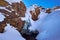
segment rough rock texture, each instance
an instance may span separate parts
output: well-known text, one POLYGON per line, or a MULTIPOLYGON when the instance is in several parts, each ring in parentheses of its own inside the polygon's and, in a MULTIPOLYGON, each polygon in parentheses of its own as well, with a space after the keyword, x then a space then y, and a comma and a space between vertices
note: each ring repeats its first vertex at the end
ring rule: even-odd
POLYGON ((54 10, 59 9, 60 9, 60 6, 57 6, 53 8, 54 10))
MULTIPOLYGON (((0 33, 3 33, 4 31, 4 29, 7 24, 7 23, 16 28, 16 30, 18 30, 20 32, 24 26, 25 22, 26 21, 22 21, 21 18, 21 17, 25 17, 26 7, 25 5, 21 0, 19 4, 19 2, 14 2, 10 4, 7 2, 3 0, 0 0, 0 7, 4 7, 6 9, 0 8, 0 11, 5 17, 4 21, 0 22, 0 33)), ((46 13, 50 14, 52 9, 49 8, 47 9, 46 10, 45 9, 46 8, 40 7, 38 7, 38 6, 33 9, 35 10, 31 10, 29 11, 32 17, 31 17, 33 21, 37 21, 38 19, 38 17, 42 9, 43 10, 45 10, 45 11, 45 13, 46 13)), ((22 34, 23 37, 27 39, 25 40, 36 40, 35 37, 36 37, 38 33, 36 34, 32 32, 33 33, 29 35, 25 34, 22 34)), ((56 7, 52 8, 55 10, 60 8, 60 6, 58 6, 56 7)))
POLYGON ((37 8, 34 9, 36 10, 31 10, 30 12, 32 16, 32 18, 34 21, 38 20, 38 17, 40 13, 40 10, 38 6, 37 8))
POLYGON ((0 0, 0 6, 5 6, 9 5, 9 3, 3 0, 0 0))
POLYGON ((4 29, 6 25, 6 23, 8 23, 14 27, 19 31, 23 28, 25 22, 21 20, 20 16, 21 17, 25 17, 26 8, 25 4, 21 1, 20 3, 16 2, 15 2, 11 4, 10 4, 7 2, 3 0, 0 0, 0 5, 1 7, 5 7, 5 9, 0 9, 0 12, 5 16, 5 20, 1 22, 0 23, 0 31, 1 33, 4 32, 4 29), (7 9, 7 10, 6 11, 6 9, 7 9))
POLYGON ((25 17, 26 8, 22 1, 19 3, 12 3, 12 9, 14 9, 16 13, 19 13, 17 14, 21 17, 25 17))
POLYGON ((0 21, 0 33, 3 33, 4 31, 4 29, 6 25, 6 21, 2 21, 1 23, 0 21))
POLYGON ((36 36, 37 36, 39 32, 36 30, 37 31, 32 31, 29 33, 28 34, 26 33, 23 34, 21 33, 23 37, 27 40, 36 40, 36 36))
POLYGON ((51 9, 49 7, 47 10, 46 8, 46 13, 49 13, 47 14, 51 13, 51 9))

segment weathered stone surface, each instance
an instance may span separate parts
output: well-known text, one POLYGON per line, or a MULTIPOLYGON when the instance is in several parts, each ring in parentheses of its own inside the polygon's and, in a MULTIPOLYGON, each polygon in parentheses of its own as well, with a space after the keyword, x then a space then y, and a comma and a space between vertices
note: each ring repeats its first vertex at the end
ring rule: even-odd
POLYGON ((49 13, 47 14, 51 13, 51 9, 49 7, 47 10, 46 8, 46 13, 49 13))
POLYGON ((9 3, 3 0, 0 0, 0 6, 5 6, 9 5, 9 3))
POLYGON ((26 7, 22 1, 19 3, 12 3, 12 9, 14 9, 16 13, 19 13, 17 14, 21 17, 25 17, 26 7))
POLYGON ((22 21, 20 17, 25 17, 26 7, 25 4, 21 1, 19 4, 18 2, 14 2, 15 3, 9 4, 9 3, 3 0, 0 1, 0 5, 2 7, 4 6, 7 10, 4 9, 0 9, 0 11, 5 16, 5 20, 3 22, 0 22, 0 32, 4 32, 4 29, 6 25, 6 23, 8 23, 14 27, 20 32, 21 29, 22 29, 25 23, 25 21, 22 21), (9 11, 8 11, 9 10, 9 11))
POLYGON ((4 31, 4 29, 6 25, 6 20, 5 20, 1 22, 0 23, 0 33, 3 33, 4 31))
POLYGON ((53 8, 54 10, 59 9, 60 9, 60 6, 57 6, 53 8))
POLYGON ((30 12, 32 16, 32 18, 34 21, 38 20, 38 17, 40 13, 40 10, 38 6, 37 8, 34 8, 36 9, 32 11, 32 9, 30 12))

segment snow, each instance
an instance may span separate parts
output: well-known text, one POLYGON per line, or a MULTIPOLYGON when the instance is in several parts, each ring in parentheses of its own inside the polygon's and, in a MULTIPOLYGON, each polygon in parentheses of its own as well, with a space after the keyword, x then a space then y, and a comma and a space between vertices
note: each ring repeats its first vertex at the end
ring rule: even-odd
POLYGON ((42 25, 41 21, 42 23, 41 19, 42 20, 49 14, 45 13, 46 12, 42 10, 38 17, 39 20, 35 21, 34 21, 30 18, 31 25, 29 29, 30 31, 34 31, 38 29, 36 28, 38 28, 41 23, 42 25), (35 28, 35 26, 36 26, 36 27, 35 28))
MULTIPOLYGON (((10 25, 8 23, 5 29, 5 32, 4 33, 0 33, 0 40, 25 40, 21 35, 16 29, 17 28, 15 28, 10 25)), ((3 13, 0 13, 0 14, 0 22, 3 21, 4 21, 5 16, 1 14, 3 13)), ((5 7, 0 7, 0 9, 5 9, 5 7)))
POLYGON ((19 2, 23 0, 4 0, 6 1, 10 3, 10 4, 16 2, 21 3, 19 2))
MULTIPOLYGON (((10 25, 8 23, 5 29, 5 32, 4 33, 0 33, 0 40, 25 40, 17 30, 10 25)), ((19 4, 21 0, 4 0, 6 1, 10 3, 10 4, 14 2, 19 2, 19 4)), ((5 16, 1 14, 3 13, 0 12, 0 22, 4 20, 5 16)), ((10 11, 4 7, 0 7, 0 9, 4 9, 10 12, 12 11, 10 11)))
MULTIPOLYGON (((55 9, 57 10, 50 10, 53 11, 49 14, 44 12, 46 11, 44 10, 42 10, 38 17, 39 19, 37 21, 33 21, 31 18, 31 14, 30 17, 31 26, 29 28, 30 31, 33 31, 38 30, 39 32, 39 33, 36 38, 38 40, 60 40, 60 9, 55 9)), ((31 10, 34 10, 34 8, 32 6, 33 9, 31 10)), ((30 9, 29 8, 29 10, 30 10, 30 9)), ((29 12, 28 11, 28 13, 29 13, 29 12)))
POLYGON ((37 6, 39 5, 36 4, 32 5, 30 8, 29 6, 30 10, 35 10, 35 8, 39 7, 37 6))
MULTIPOLYGON (((41 13, 39 17, 40 17, 40 19, 34 22, 31 23, 34 23, 33 26, 30 27, 31 32, 32 30, 35 31, 33 30, 38 30, 39 32, 39 33, 36 38, 38 40, 60 40, 60 30, 59 32, 60 28, 60 10, 57 10, 53 11, 53 12, 49 14, 42 12, 41 13)), ((31 19, 31 21, 32 21, 32 20, 31 19)))
MULTIPOLYGON (((0 33, 0 40, 25 40, 21 35, 16 29, 17 28, 15 28, 10 25, 8 23, 5 29, 5 32, 4 33, 0 33)), ((0 15, 0 22, 4 20, 5 16, 4 15, 3 16, 1 12, 0 15)), ((3 7, 3 9, 4 9, 4 8, 3 7)))
POLYGON ((0 7, 0 9, 3 9, 9 11, 7 12, 12 12, 9 10, 5 8, 7 7, 0 7))
MULTIPOLYGON (((59 32, 60 28, 60 17, 59 19, 60 15, 60 10, 55 10, 57 11, 52 12, 50 15, 45 18, 42 25, 40 25, 41 27, 40 26, 41 32, 38 34, 37 39, 40 40, 60 40, 60 30, 59 32)), ((40 30, 39 29, 39 31, 40 31, 40 30)))
POLYGON ((7 25, 5 29, 5 32, 4 33, 0 33, 0 40, 25 40, 17 30, 8 24, 7 25))
POLYGON ((0 12, 0 22, 4 20, 5 16, 3 16, 0 12))
MULTIPOLYGON (((20 16, 21 20, 25 21, 29 23, 30 21, 31 24, 29 28, 30 31, 33 31, 38 30, 39 32, 39 33, 36 38, 38 40, 60 40, 60 9, 52 10, 53 11, 49 14, 44 12, 46 11, 44 10, 40 10, 40 13, 38 17, 39 19, 37 21, 33 21, 31 18, 31 15, 29 11, 31 10, 35 10, 36 7, 39 7, 35 4, 33 5, 29 8, 28 7, 25 15, 25 17, 21 17, 20 16)), ((25 40, 21 35, 16 29, 17 28, 15 28, 10 25, 8 23, 5 29, 5 32, 4 33, 0 33, 0 40, 25 40)), ((6 1, 10 3, 10 4, 14 2, 19 2, 19 4, 21 0, 4 0, 6 1)), ((0 22, 4 20, 5 17, 0 13, 0 22)), ((0 7, 1 10, 1 8, 7 10, 8 11, 10 11, 4 8, 6 7, 0 7)), ((26 26, 25 24, 26 28, 28 24, 26 22, 26 26)))

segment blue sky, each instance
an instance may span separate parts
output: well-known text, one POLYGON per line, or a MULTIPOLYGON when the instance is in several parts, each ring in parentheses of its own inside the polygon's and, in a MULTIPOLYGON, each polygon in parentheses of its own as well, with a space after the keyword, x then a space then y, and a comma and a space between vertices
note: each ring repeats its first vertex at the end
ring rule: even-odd
POLYGON ((25 5, 29 7, 30 6, 33 4, 38 4, 36 5, 42 6, 46 8, 51 8, 55 6, 60 6, 60 0, 24 0, 22 1, 26 4, 25 5))

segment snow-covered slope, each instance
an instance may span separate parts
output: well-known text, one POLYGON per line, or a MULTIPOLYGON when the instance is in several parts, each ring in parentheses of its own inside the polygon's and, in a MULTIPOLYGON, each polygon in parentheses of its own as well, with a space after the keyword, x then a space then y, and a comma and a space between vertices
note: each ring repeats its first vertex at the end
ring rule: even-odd
POLYGON ((60 30, 59 32, 60 28, 60 10, 54 10, 52 13, 48 14, 44 13, 46 12, 41 12, 39 20, 35 21, 33 25, 33 26, 30 27, 30 30, 38 30, 39 32, 38 36, 35 38, 38 40, 60 40, 60 30))
POLYGON ((5 29, 5 32, 4 33, 0 33, 0 40, 25 40, 17 30, 8 24, 7 25, 5 29))
MULTIPOLYGON (((39 34, 37 35, 37 37, 36 37, 37 40, 60 40, 60 31, 59 31, 60 30, 60 9, 55 9, 54 11, 52 8, 51 13, 49 14, 45 12, 45 10, 43 10, 40 13, 38 17, 39 19, 37 21, 34 21, 30 18, 31 26, 29 27, 30 31, 35 31, 35 30, 38 30, 39 31, 39 34)), ((33 9, 31 9, 31 10, 34 10, 34 8, 35 6, 32 7, 33 9)), ((29 10, 30 10, 30 9, 29 10)), ((28 12, 29 13, 29 12, 28 12)), ((30 16, 31 16, 31 15, 30 16)))
POLYGON ((5 17, 0 13, 0 22, 4 20, 5 17))
POLYGON ((39 19, 35 21, 34 22, 31 18, 30 21, 32 25, 32 27, 31 25, 29 29, 33 31, 36 30, 38 29, 36 28, 38 28, 41 23, 42 25, 42 21, 48 14, 49 13, 44 13, 46 12, 42 10, 39 15, 38 18, 39 19), (35 26, 36 26, 36 27, 35 28, 35 26))

